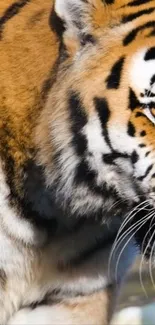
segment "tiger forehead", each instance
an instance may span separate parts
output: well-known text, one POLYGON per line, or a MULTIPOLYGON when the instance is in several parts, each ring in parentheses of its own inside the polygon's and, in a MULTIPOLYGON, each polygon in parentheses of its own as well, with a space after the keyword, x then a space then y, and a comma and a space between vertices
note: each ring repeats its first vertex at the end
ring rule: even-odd
POLYGON ((111 53, 113 56, 114 50, 117 52, 116 48, 119 47, 119 52, 124 54, 129 55, 130 51, 135 51, 136 46, 140 46, 145 42, 150 42, 155 34, 155 0, 135 0, 127 1, 115 0, 113 1, 103 1, 104 5, 104 8, 98 8, 92 17, 94 28, 93 33, 99 42, 101 47, 103 44, 103 50, 108 51, 108 55, 111 53), (115 49, 112 49, 114 45, 115 49))
POLYGON ((103 15, 103 11, 105 14, 105 19, 107 22, 109 18, 109 16, 111 20, 115 18, 120 18, 121 22, 125 24, 126 23, 133 21, 141 16, 142 20, 147 14, 151 14, 154 10, 155 4, 154 0, 101 0, 97 0, 95 4, 96 8, 101 10, 97 10, 96 18, 98 18, 98 22, 99 22, 104 25, 104 21, 100 21, 101 15, 103 15), (101 5, 101 1, 103 5, 102 7, 101 5))
POLYGON ((110 5, 110 7, 114 7, 125 8, 126 6, 132 9, 132 8, 137 7, 143 5, 143 6, 147 6, 147 5, 149 6, 152 1, 152 4, 154 0, 102 0, 103 4, 110 5))

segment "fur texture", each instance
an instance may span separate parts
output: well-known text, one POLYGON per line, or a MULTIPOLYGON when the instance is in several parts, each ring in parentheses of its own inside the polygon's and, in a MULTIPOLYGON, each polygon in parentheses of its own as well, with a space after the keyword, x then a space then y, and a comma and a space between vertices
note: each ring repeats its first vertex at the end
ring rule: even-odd
MULTIPOLYGON (((30 324, 34 323, 65 324, 109 324, 118 288, 136 253, 133 238, 123 241, 111 262, 110 273, 108 267, 110 251, 122 222, 134 207, 145 202, 154 208, 155 196, 155 110, 155 1, 123 0, 104 1, 98 0, 55 0, 20 0, 16 1, 2 0, 0 6, 0 62, 1 66, 0 83, 0 251, 0 324, 30 324), (120 259, 119 270, 115 275, 115 267, 120 259)), ((149 215, 149 228, 153 219, 149 215)), ((142 217, 139 213, 138 220, 142 217)))

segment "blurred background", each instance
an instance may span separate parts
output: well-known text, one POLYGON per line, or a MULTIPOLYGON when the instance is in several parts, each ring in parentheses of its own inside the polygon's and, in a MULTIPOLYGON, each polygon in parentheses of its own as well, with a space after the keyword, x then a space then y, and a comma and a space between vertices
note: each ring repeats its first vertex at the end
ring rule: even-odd
POLYGON ((126 307, 131 306, 141 306, 145 305, 149 303, 155 302, 155 269, 154 272, 152 267, 152 279, 154 282, 154 286, 150 276, 149 271, 150 266, 149 261, 145 263, 144 259, 142 264, 141 266, 141 258, 138 258, 135 263, 131 271, 126 279, 125 284, 122 288, 123 289, 120 296, 118 307, 119 310, 126 307), (141 275, 140 277, 140 269, 142 265, 141 275))

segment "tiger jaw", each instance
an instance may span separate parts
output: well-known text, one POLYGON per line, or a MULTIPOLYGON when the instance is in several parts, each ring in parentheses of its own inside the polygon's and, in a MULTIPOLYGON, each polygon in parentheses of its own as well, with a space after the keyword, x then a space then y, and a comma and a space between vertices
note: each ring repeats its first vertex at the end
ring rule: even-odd
MULTIPOLYGON (((83 137, 83 143, 86 142, 86 147, 83 149, 85 152, 83 156, 78 155, 78 142, 80 138, 79 133, 75 141, 64 142, 62 136, 63 134, 61 130, 58 131, 59 123, 57 122, 57 136, 54 132, 54 122, 52 125, 52 136, 55 140, 55 145, 61 141, 61 150, 59 150, 55 156, 55 163, 52 169, 47 172, 50 177, 48 177, 49 186, 55 185, 57 195, 56 199, 64 210, 67 205, 71 215, 74 215, 99 218, 103 220, 112 215, 122 215, 127 213, 135 205, 141 200, 145 193, 141 189, 138 181, 133 175, 133 165, 129 156, 122 153, 114 151, 111 152, 104 139, 102 133, 101 126, 95 115, 94 121, 91 119, 91 131, 87 125, 82 129, 81 133, 83 137), (107 155, 105 153, 107 149, 107 155)), ((83 150, 81 145, 80 149, 83 150)), ((63 123, 64 128, 65 123, 63 123)))
MULTIPOLYGON (((96 98, 92 101, 95 107, 95 113, 88 118, 84 110, 83 104, 79 94, 70 91, 66 101, 66 109, 67 120, 61 112, 64 110, 64 105, 59 112, 58 119, 54 118, 50 123, 50 138, 53 142, 52 146, 56 149, 53 166, 48 167, 46 172, 48 176, 48 185, 56 188, 56 200, 65 211, 66 205, 69 210, 69 214, 73 215, 99 218, 103 220, 112 215, 119 215, 123 216, 130 211, 132 207, 136 205, 144 199, 150 199, 150 179, 153 173, 153 158, 147 155, 147 147, 143 147, 141 141, 141 137, 136 137, 136 131, 133 137, 134 124, 135 120, 130 120, 130 110, 126 115, 126 119, 123 127, 119 125, 111 118, 110 111, 107 100, 103 98, 96 98), (105 113, 102 117, 102 109, 105 113)), ((48 107, 51 111, 51 103, 49 99, 48 107)), ((50 97, 54 97, 53 92, 50 97)))

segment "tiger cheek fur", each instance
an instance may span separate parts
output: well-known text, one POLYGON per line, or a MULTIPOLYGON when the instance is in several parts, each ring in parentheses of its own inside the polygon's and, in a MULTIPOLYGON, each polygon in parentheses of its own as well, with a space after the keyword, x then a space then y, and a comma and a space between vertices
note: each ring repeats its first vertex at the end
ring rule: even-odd
MULTIPOLYGON (((110 322, 118 289, 136 254, 135 239, 125 237, 109 266, 108 261, 111 256, 111 249, 121 225, 126 216, 138 205, 148 203, 154 211, 155 173, 155 70, 154 66, 155 54, 155 0, 145 0, 64 0, 21 0, 17 1, 3 0, 0 6, 0 42, 1 46, 0 103, 0 257, 0 324, 47 324, 97 324, 106 325, 110 322)), ((152 214, 149 214, 149 224, 145 223, 139 240, 143 241, 152 221, 152 214)), ((154 232, 151 232, 151 241, 147 240, 150 245, 154 243, 154 232)), ((135 216, 142 220, 141 213, 135 216)))
MULTIPOLYGON (((154 37, 148 38, 146 34, 147 24, 145 29, 138 33, 138 19, 131 8, 131 14, 125 15, 117 0, 110 8, 99 1, 94 4, 92 22, 86 25, 84 21, 74 26, 75 17, 72 11, 72 6, 78 13, 79 8, 74 2, 66 7, 57 7, 61 18, 67 20, 66 10, 70 11, 72 19, 66 22, 66 31, 64 35, 60 63, 57 70, 57 80, 49 93, 46 109, 42 115, 42 122, 48 130, 48 140, 54 150, 51 164, 46 163, 46 172, 49 176, 47 181, 49 186, 55 185, 62 201, 66 203, 71 214, 80 216, 96 214, 100 218, 106 218, 110 214, 122 214, 140 201, 144 197, 154 204, 154 196, 153 191, 154 185, 155 163, 154 149, 155 144, 154 137, 154 123, 153 119, 154 97, 153 89, 154 85, 154 37), (78 44, 71 53, 70 49, 70 38, 78 44), (96 22, 98 16, 99 8, 102 13, 102 21, 96 22), (110 207, 117 201, 121 201, 113 211, 110 207), (132 30, 130 26, 134 27, 135 36, 132 40, 132 30), (152 56, 148 58, 150 49, 152 49, 152 56), (71 32, 75 27, 75 38, 71 32), (150 112, 149 118, 145 110, 150 112), (151 89, 153 96, 149 96, 151 89), (136 44, 135 37, 138 39, 136 44)), ((39 150, 41 164, 49 156, 45 146, 39 150)), ((83 9, 86 14, 88 7, 91 12, 91 4, 85 4, 83 9)), ((154 4, 150 10, 152 20, 154 16, 154 4)), ((42 135, 39 128, 37 139, 42 135)))

